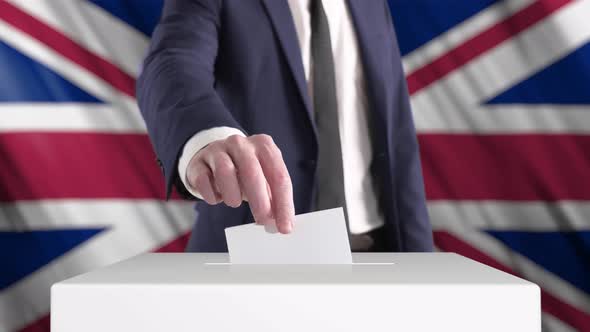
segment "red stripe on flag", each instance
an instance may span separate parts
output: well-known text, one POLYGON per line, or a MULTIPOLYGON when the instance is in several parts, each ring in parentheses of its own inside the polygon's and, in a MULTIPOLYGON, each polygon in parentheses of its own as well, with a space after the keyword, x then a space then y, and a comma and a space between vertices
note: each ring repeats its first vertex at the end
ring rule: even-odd
MULTIPOLYGON (((587 173, 590 168, 590 136, 576 135, 499 135, 419 134, 427 197, 431 200, 451 199, 482 200, 486 199, 524 201, 534 200, 553 201, 567 199, 590 200, 590 178, 587 173)), ((54 133, 6 133, 0 135, 0 152, 3 157, 3 165, 0 169, 0 201, 63 198, 163 198, 163 179, 147 136, 138 134, 54 133)))
POLYGON ((0 18, 11 25, 27 34, 53 49, 60 54, 104 80, 123 93, 134 98, 134 90, 135 82, 134 78, 105 59, 89 51, 62 33, 4 0, 0 0, 0 18))
POLYGON ((170 242, 159 248, 154 251, 155 252, 163 253, 170 252, 184 252, 189 239, 191 234, 191 231, 189 231, 170 242))
POLYGON ((572 0, 539 0, 524 8, 518 12, 494 25, 468 40, 446 53, 440 56, 428 64, 414 71, 407 76, 408 87, 410 94, 414 94, 457 69, 463 66, 479 56, 530 27, 539 22, 567 4, 572 2, 572 0))
POLYGON ((2 158, 2 167, 0 167, 0 201, 31 200, 40 199, 91 198, 132 198, 136 199, 147 198, 164 198, 164 187, 163 176, 158 166, 150 143, 146 135, 136 134, 65 133, 64 133, 0 133, 0 154, 2 158))
MULTIPOLYGON (((454 252, 495 268, 514 275, 523 278, 509 267, 505 265, 450 233, 445 231, 436 231, 434 234, 435 244, 441 249, 448 252, 454 252)), ((541 292, 541 305, 543 310, 580 331, 587 331, 590 324, 590 314, 586 313, 579 309, 567 303, 562 301, 548 292, 542 289, 541 292)))
POLYGON ((50 330, 50 315, 48 314, 43 316, 37 320, 31 323, 19 330, 17 331, 20 332, 49 332, 50 330))
POLYGON ((497 200, 530 201, 534 200, 551 201, 570 199, 575 200, 590 200, 590 136, 578 135, 546 135, 542 134, 510 135, 431 134, 419 134, 423 172, 428 200, 497 200))

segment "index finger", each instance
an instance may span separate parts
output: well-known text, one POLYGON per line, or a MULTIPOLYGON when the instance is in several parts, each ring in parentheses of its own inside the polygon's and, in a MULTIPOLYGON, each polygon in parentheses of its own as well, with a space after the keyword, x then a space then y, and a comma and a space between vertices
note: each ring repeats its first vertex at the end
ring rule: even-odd
POLYGON ((227 150, 236 165, 241 191, 246 197, 255 220, 258 223, 266 224, 272 220, 272 210, 265 179, 260 164, 254 151, 254 147, 250 146, 246 138, 235 137, 227 150))
POLYGON ((286 166, 283 160, 281 152, 271 139, 265 138, 259 146, 257 153, 264 174, 270 188, 272 198, 271 203, 277 227, 281 233, 288 233, 292 230, 295 213, 293 198, 293 192, 291 179, 286 166))

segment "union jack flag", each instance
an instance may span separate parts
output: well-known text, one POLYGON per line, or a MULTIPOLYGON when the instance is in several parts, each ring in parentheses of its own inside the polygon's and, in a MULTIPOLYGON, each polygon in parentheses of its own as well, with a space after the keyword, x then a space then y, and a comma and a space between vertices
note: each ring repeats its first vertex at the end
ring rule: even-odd
MULTIPOLYGON (((398 35, 420 142, 424 175, 436 245, 440 250, 457 252, 541 285, 544 331, 590 331, 590 119, 590 0, 389 0, 398 35)), ((134 98, 134 83, 152 31, 160 15, 163 0, 0 0, 0 331, 49 331, 49 288, 54 282, 148 251, 183 251, 193 219, 192 203, 180 200, 163 201, 163 181, 134 98)))

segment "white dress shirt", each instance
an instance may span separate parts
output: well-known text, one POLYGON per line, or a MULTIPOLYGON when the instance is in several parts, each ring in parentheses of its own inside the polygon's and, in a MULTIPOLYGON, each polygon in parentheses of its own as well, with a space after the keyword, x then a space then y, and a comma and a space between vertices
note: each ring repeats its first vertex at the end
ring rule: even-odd
MULTIPOLYGON (((324 10, 328 18, 335 69, 340 134, 342 149, 345 196, 348 213, 349 229, 352 234, 365 233, 384 224, 384 217, 379 209, 372 177, 369 169, 373 157, 368 124, 368 107, 365 80, 356 33, 346 1, 340 0, 323 0, 324 10)), ((239 129, 227 127, 216 127, 196 133, 185 145, 178 164, 178 170, 182 181, 189 192, 200 198, 198 192, 189 186, 186 177, 186 171, 190 160, 194 154, 213 141, 226 138, 235 134, 245 136, 239 129)), ((310 93, 313 82, 310 82, 311 42, 310 44, 311 31, 309 5, 309 0, 287 0, 291 11, 298 37, 305 73, 310 93)))

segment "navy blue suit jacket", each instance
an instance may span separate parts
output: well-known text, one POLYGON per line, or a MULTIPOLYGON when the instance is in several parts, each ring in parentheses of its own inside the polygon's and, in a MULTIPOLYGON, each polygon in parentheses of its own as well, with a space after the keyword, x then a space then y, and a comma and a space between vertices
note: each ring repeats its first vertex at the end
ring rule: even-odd
MULTIPOLYGON (((317 145, 311 107, 294 23, 286 0, 166 0, 162 17, 153 35, 151 47, 137 85, 137 97, 154 147, 167 182, 167 194, 175 184, 180 192, 186 192, 177 174, 177 162, 185 142, 197 132, 216 126, 236 127, 249 135, 263 133, 271 135, 281 151, 293 182, 295 213, 309 212, 312 206, 317 145)), ((380 206, 385 215, 390 251, 432 251, 432 236, 426 208, 418 147, 400 55, 386 0, 347 0, 357 33, 367 83, 374 158, 371 169, 377 187, 380 206)), ((254 221, 247 204, 235 209, 223 205, 209 206, 203 200, 196 203, 197 218, 187 250, 207 252, 227 251, 223 228, 254 221)))

